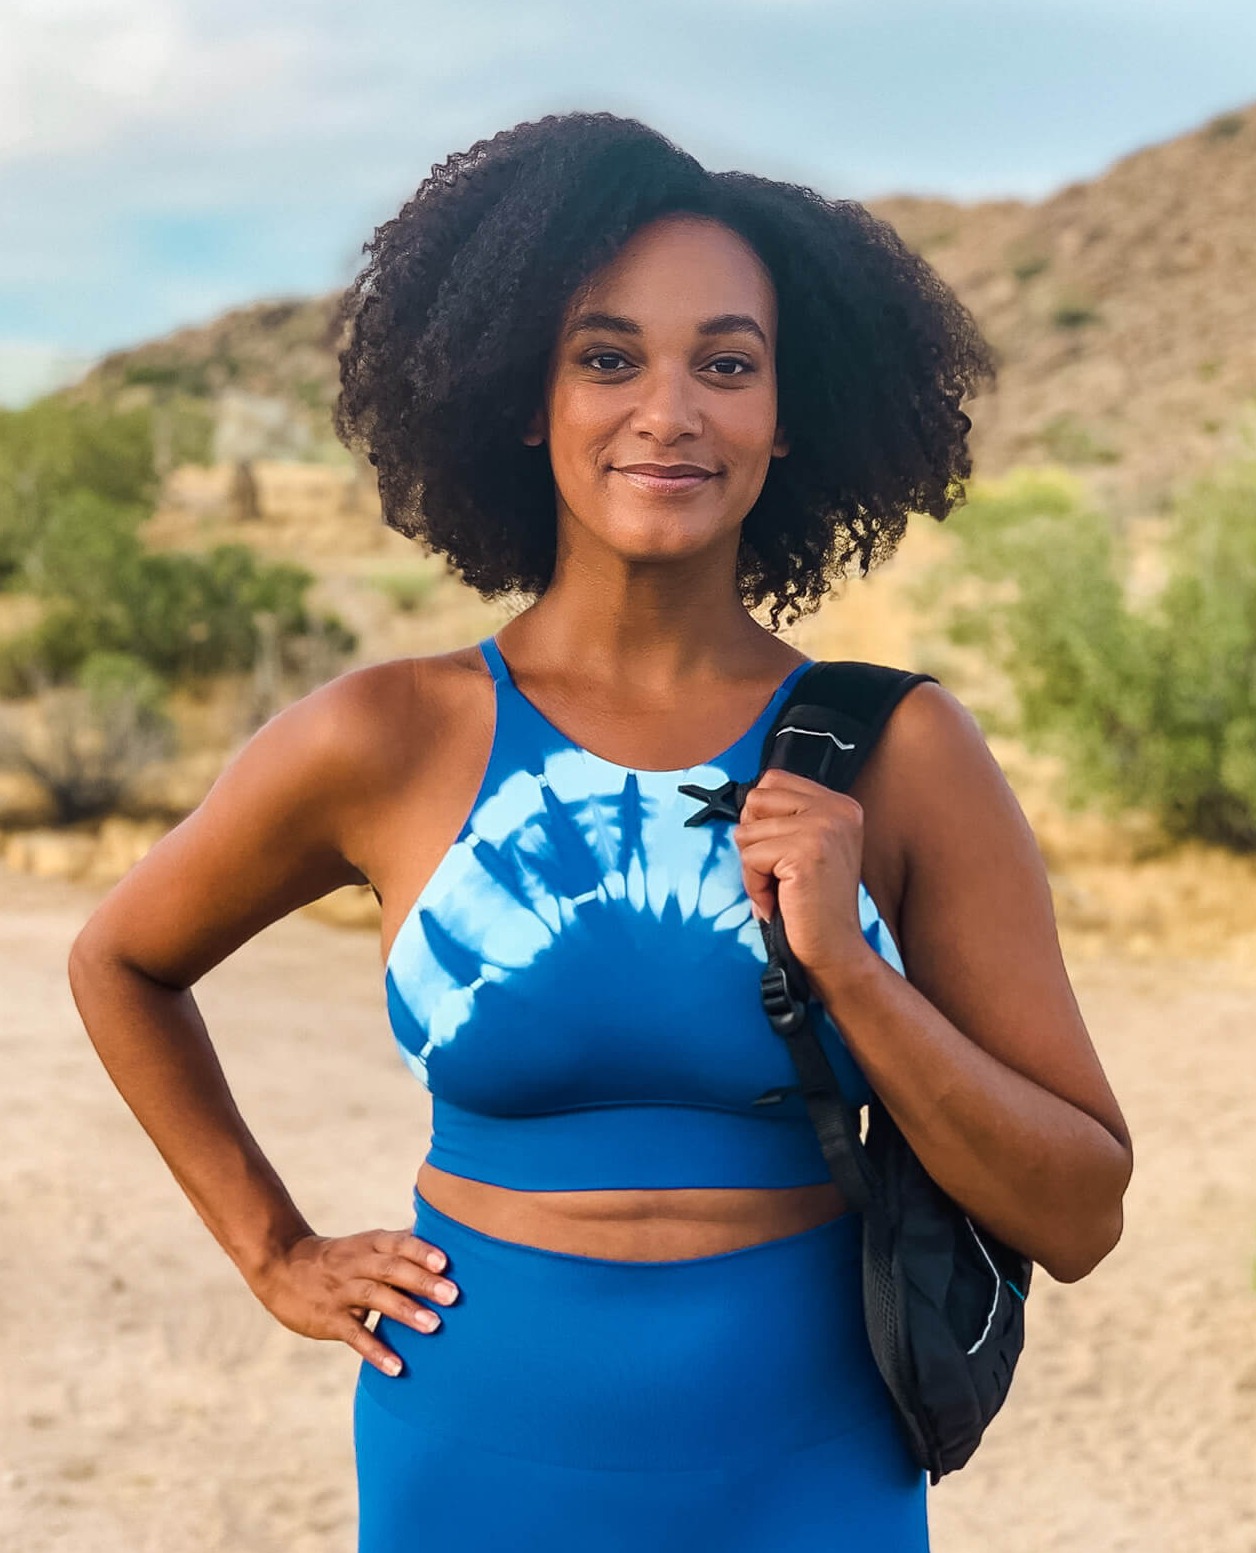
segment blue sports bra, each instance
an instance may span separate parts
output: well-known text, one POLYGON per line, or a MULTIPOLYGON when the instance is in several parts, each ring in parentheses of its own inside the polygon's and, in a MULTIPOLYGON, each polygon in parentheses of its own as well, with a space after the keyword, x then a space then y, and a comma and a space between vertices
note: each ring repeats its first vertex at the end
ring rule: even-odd
MULTIPOLYGON (((788 674, 753 725, 727 750, 701 765, 668 771, 630 769, 590 753, 560 733, 516 687, 494 640, 479 644, 495 684, 496 722, 488 763, 470 815, 399 928, 386 963, 386 1007, 402 1055, 433 1096, 430 1163, 445 1171, 504 1187, 539 1191, 615 1188, 786 1187, 830 1180, 784 1041, 771 1030, 759 1002, 759 979, 766 960, 728 823, 685 827, 697 804, 677 784, 753 780, 766 731, 805 662, 788 674)), ((869 1088, 831 1020, 817 1004, 816 1028, 848 1096, 866 1102, 869 1088)), ((861 880, 857 899, 864 938, 902 974, 899 952, 861 880)))

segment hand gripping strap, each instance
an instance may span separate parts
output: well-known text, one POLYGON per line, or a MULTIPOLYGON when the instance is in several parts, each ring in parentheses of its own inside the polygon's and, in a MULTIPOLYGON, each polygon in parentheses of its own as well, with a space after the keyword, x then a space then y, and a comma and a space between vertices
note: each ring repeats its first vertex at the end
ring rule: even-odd
MULTIPOLYGON (((933 675, 856 662, 817 663, 796 682, 793 695, 768 731, 761 757, 761 770, 784 768, 841 792, 848 792, 895 707, 910 688, 923 681, 937 682, 933 675)), ((877 1189, 877 1177, 859 1135, 855 1109, 847 1100, 813 1027, 809 1010, 812 995, 803 969, 790 949, 779 910, 761 926, 769 964, 761 980, 761 997, 770 1024, 788 1043, 806 1105, 830 1172, 852 1210, 862 1212, 877 1189)))

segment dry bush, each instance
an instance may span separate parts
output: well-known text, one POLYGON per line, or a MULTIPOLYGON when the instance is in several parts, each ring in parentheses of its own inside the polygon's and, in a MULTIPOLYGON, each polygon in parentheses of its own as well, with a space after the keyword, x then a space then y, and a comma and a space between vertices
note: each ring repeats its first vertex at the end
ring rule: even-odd
POLYGON ((143 666, 121 654, 98 654, 86 664, 78 684, 66 687, 44 682, 32 703, 21 709, 10 708, 0 728, 0 766, 27 772, 46 789, 55 807, 57 821, 63 825, 109 813, 123 805, 136 778, 149 764, 170 754, 174 743, 173 727, 160 705, 160 689, 143 666))

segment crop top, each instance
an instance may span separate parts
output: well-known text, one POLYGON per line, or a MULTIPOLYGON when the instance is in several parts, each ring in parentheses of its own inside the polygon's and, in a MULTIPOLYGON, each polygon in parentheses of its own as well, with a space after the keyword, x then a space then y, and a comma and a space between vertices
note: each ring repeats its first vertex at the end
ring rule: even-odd
MULTIPOLYGON (((479 644, 495 684, 496 721, 488 762, 469 816, 406 916, 387 957, 385 984, 389 1020, 404 1059, 433 1097, 429 1161, 441 1170, 504 1187, 535 1191, 615 1188, 782 1187, 830 1180, 786 1044, 770 1027, 760 1004, 759 979, 767 959, 742 878, 739 854, 726 821, 685 827, 699 803, 677 791, 679 784, 754 780, 766 731, 805 662, 788 674, 754 723, 726 750, 701 765, 666 771, 626 768, 587 751, 562 734, 516 687, 494 639, 479 644)), ((869 1088, 831 1019, 817 1001, 813 1023, 849 1099, 866 1104, 869 1088)), ((900 975, 904 968, 892 938, 861 879, 857 901, 864 938, 900 975)))

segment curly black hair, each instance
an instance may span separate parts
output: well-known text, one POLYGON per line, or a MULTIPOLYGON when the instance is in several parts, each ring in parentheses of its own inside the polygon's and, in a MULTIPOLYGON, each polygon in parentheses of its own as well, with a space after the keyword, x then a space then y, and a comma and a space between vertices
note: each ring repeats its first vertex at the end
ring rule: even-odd
POLYGON ((666 138, 633 118, 575 111, 517 125, 439 163, 410 200, 363 245, 369 259, 343 297, 337 317, 341 388, 333 418, 338 437, 376 465, 385 522, 440 554, 484 597, 544 592, 556 561, 556 510, 548 450, 520 440, 542 399, 558 328, 567 302, 647 221, 674 211, 713 217, 741 235, 767 266, 778 296, 778 418, 790 439, 789 456, 772 460, 761 494, 743 523, 737 581, 747 606, 769 605, 773 626, 811 611, 855 559, 862 574, 894 553, 912 511, 942 520, 963 498, 971 463, 962 398, 995 372, 994 357, 967 309, 928 264, 861 204, 741 172, 711 173, 666 138))

